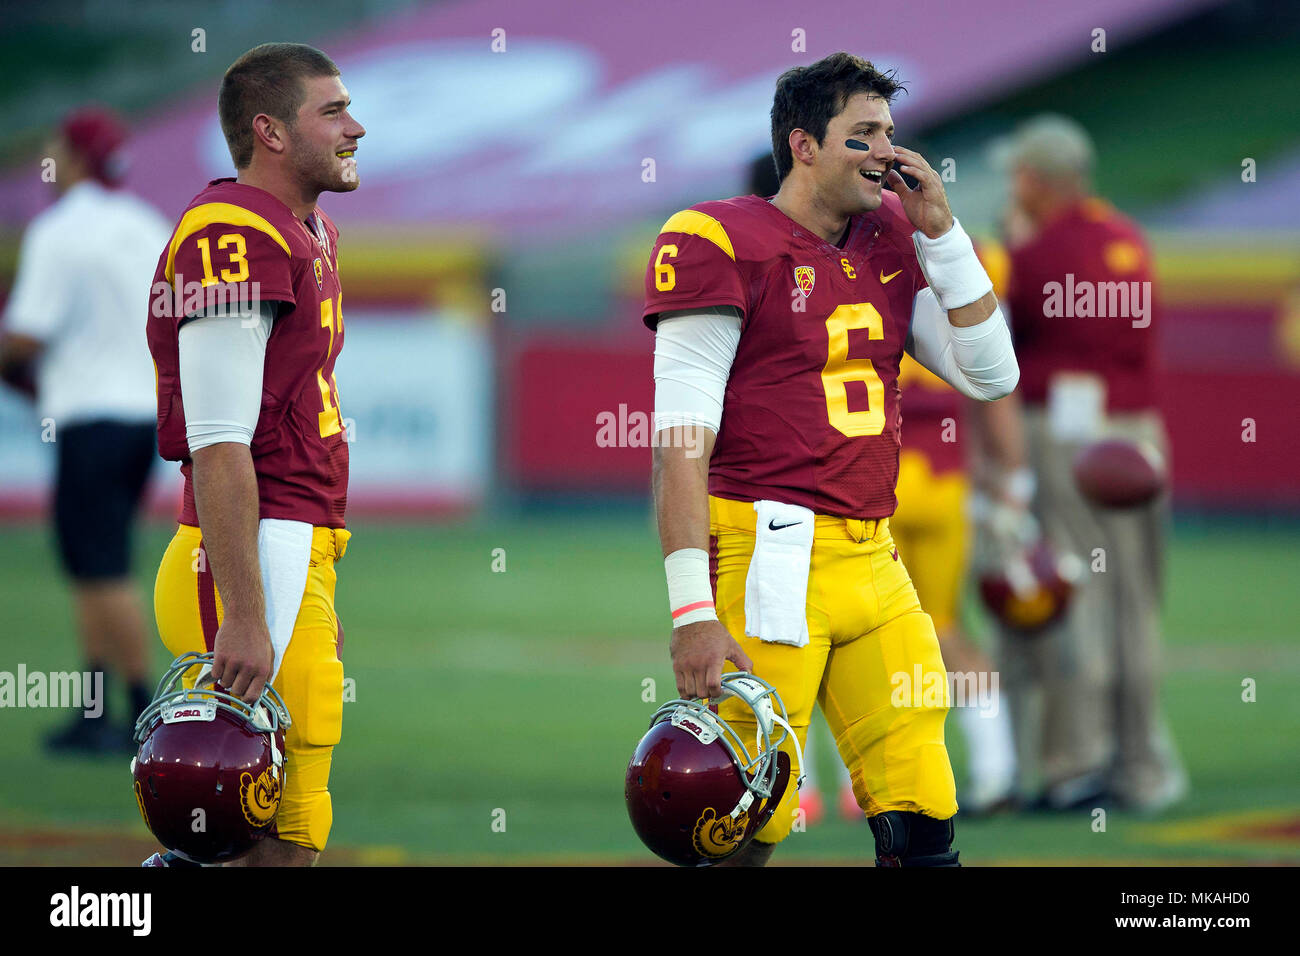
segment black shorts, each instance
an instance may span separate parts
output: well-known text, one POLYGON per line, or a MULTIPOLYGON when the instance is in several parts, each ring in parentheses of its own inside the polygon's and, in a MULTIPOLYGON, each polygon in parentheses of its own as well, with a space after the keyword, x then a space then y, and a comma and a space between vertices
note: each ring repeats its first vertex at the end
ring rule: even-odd
POLYGON ((57 468, 54 508, 55 530, 62 563, 69 576, 78 580, 121 578, 129 574, 130 528, 156 454, 155 425, 99 421, 65 427, 56 432, 57 468))

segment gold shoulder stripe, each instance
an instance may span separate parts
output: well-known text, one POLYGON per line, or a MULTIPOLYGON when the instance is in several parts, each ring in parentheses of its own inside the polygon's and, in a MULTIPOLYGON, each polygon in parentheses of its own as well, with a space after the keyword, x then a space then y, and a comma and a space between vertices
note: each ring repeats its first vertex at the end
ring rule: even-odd
POLYGON ((213 224, 219 223, 254 228, 268 235, 290 256, 291 252, 288 244, 279 231, 266 219, 244 207, 228 203, 208 203, 193 208, 186 212, 176 229, 169 247, 165 275, 170 284, 174 281, 174 260, 180 245, 192 234, 213 224))
POLYGON ((713 243, 734 261, 736 257, 731 241, 722 224, 716 219, 702 212, 687 209, 674 214, 661 229, 661 233, 679 233, 699 236, 713 243))

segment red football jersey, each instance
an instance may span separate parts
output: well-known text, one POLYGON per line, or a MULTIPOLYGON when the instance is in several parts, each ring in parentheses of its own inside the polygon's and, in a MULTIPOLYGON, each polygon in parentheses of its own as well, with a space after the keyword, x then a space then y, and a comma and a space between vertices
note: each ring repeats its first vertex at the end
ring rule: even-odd
POLYGON ((769 499, 805 506, 820 514, 865 519, 886 517, 894 512, 900 438, 899 364, 908 333, 914 295, 925 285, 911 239, 913 229, 895 195, 887 190, 880 210, 852 218, 843 245, 837 247, 799 225, 766 200, 756 195, 699 204, 670 218, 658 236, 647 268, 644 320, 653 329, 660 312, 723 305, 739 307, 743 315, 738 349, 725 392, 722 420, 710 466, 709 491, 715 496, 746 501, 769 499))
POLYGON ((1105 380, 1109 412, 1143 410, 1158 404, 1154 386, 1159 309, 1153 295, 1144 297, 1147 314, 1141 318, 1098 314, 1104 296, 1098 293, 1085 314, 1080 314, 1080 295, 1117 283, 1145 285, 1145 290, 1154 290, 1153 273, 1146 243, 1136 225, 1099 199, 1088 199, 1068 209, 1026 243, 1012 250, 1008 296, 1016 351, 1021 371, 1020 390, 1026 403, 1039 406, 1047 401, 1050 379, 1057 372, 1088 372, 1105 380), (1045 309, 1054 293, 1060 308, 1045 316, 1045 309))
POLYGON ((147 334, 157 373, 159 451, 164 459, 180 461, 185 483, 180 522, 197 526, 179 373, 178 331, 185 318, 219 302, 281 302, 267 345, 261 411, 250 448, 259 486, 260 517, 305 521, 317 526, 343 528, 348 478, 348 450, 333 372, 344 338, 336 249, 337 228, 319 209, 308 223, 296 218, 290 208, 266 191, 222 178, 211 183, 188 205, 159 260, 153 287, 165 294, 152 296, 147 334))
POLYGON ((962 416, 962 396, 943 380, 910 357, 905 355, 900 367, 900 382, 906 426, 902 431, 902 448, 907 451, 915 451, 925 456, 932 472, 937 475, 964 469, 966 465, 966 450, 961 440, 966 431, 957 424, 962 416))

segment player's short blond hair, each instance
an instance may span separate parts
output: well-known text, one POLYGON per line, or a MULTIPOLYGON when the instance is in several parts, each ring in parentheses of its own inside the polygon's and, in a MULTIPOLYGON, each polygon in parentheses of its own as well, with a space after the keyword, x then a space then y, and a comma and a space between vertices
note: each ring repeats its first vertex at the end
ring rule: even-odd
POLYGON ((255 139, 252 124, 256 115, 265 114, 292 126, 305 97, 303 80, 321 76, 339 76, 340 70, 325 53, 308 45, 293 43, 266 43, 251 49, 234 62, 225 73, 219 93, 218 107, 221 126, 236 169, 244 169, 251 163, 255 139))

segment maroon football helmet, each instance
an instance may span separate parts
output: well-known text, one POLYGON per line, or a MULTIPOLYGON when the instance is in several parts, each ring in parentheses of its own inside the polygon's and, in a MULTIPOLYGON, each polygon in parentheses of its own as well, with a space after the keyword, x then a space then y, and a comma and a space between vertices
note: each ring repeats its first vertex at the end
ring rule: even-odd
POLYGON ((1074 554, 1057 552, 1042 538, 1033 545, 982 571, 979 577, 979 588, 982 599, 989 610, 1012 630, 1027 634, 1037 633, 1059 620, 1065 614, 1084 569, 1082 561, 1074 554))
POLYGON ((740 851, 768 822, 790 783, 790 757, 778 749, 788 736, 799 754, 798 738, 790 728, 783 702, 774 687, 748 673, 734 672, 722 676, 723 698, 738 697, 754 712, 758 728, 754 755, 722 717, 699 701, 676 699, 659 708, 631 758, 625 778, 625 798, 632 825, 645 845, 663 859, 680 866, 705 866, 718 863, 740 851))
POLYGON ((240 858, 272 830, 284 783, 284 729, 291 724, 286 707, 269 682, 257 704, 249 705, 217 685, 210 674, 214 654, 188 653, 176 659, 160 682, 153 703, 141 714, 134 731, 139 750, 131 765, 137 803, 146 824, 161 844, 182 858, 197 863, 220 863, 240 858), (183 679, 191 669, 197 672, 192 690, 183 687, 183 679))

